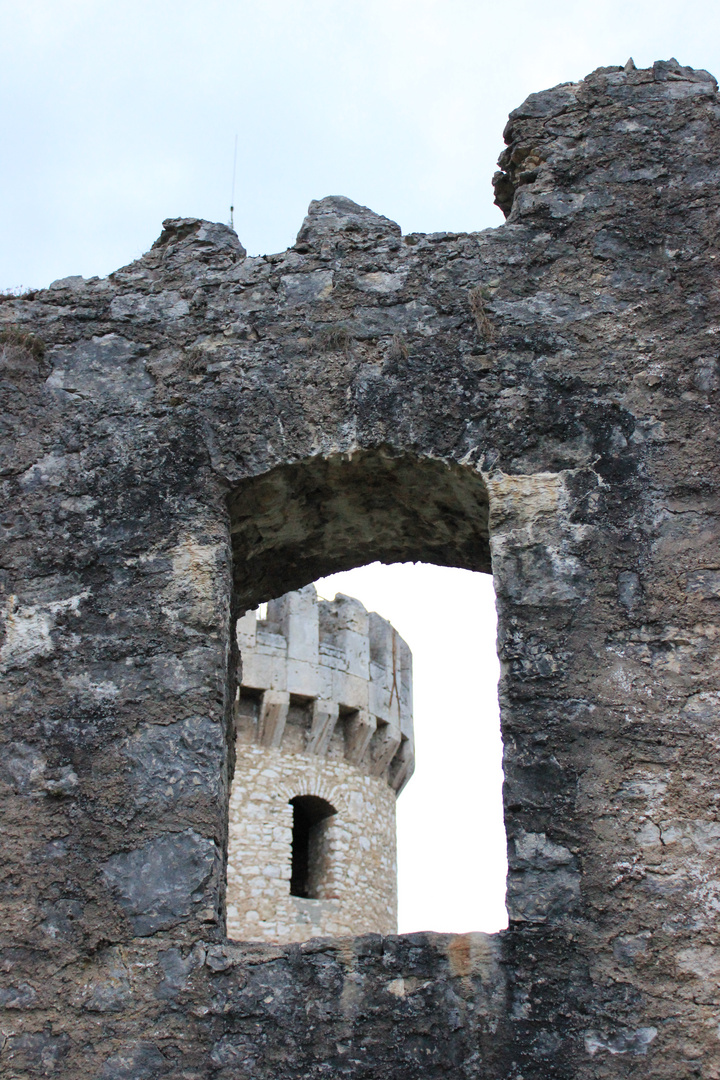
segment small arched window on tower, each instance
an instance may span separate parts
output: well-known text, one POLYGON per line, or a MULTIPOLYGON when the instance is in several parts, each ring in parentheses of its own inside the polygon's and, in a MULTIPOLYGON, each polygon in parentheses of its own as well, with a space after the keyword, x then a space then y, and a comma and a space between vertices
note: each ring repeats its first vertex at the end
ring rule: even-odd
POLYGON ((330 866, 330 854, 327 833, 328 821, 337 811, 326 799, 311 795, 301 795, 290 800, 293 810, 291 870, 290 892, 292 896, 313 899, 328 899, 327 889, 330 866))

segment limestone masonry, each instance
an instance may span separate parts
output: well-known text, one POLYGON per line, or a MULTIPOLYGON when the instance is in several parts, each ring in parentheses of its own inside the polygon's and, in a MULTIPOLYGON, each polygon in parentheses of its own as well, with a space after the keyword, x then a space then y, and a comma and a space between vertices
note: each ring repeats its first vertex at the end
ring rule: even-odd
POLYGON ((268 603, 266 619, 258 620, 256 611, 247 612, 236 624, 243 672, 236 706, 237 732, 235 772, 230 793, 227 885, 227 925, 229 937, 247 941, 298 942, 311 938, 366 933, 395 933, 397 929, 395 798, 413 772, 412 659, 407 645, 387 621, 347 595, 320 602, 312 585, 268 603))
MULTIPOLYGON (((289 251, 250 259, 230 228, 192 218, 168 220, 148 254, 102 280, 67 277, 38 292, 0 299, 0 587, 1 591, 0 1070, 3 1079, 124 1080, 720 1080, 720 102, 714 77, 669 59, 639 71, 631 62, 531 96, 510 115, 494 190, 507 222, 479 233, 403 234, 396 223, 339 195, 313 202, 289 251), (332 573, 374 561, 423 561, 493 574, 497 605, 510 927, 500 934, 319 937, 302 943, 240 942, 226 935, 230 794, 234 777, 298 739, 289 659, 286 686, 256 685, 261 739, 235 740, 240 655, 235 626, 245 612, 332 573)), ((324 864, 315 857, 335 791, 318 788, 292 807, 301 840, 290 886, 311 901, 324 864)), ((366 738, 364 706, 323 691, 304 694, 311 737, 322 747, 338 704, 347 708, 349 740, 366 738)), ((391 801, 403 769, 402 737, 387 778, 358 773, 391 801)), ((347 765, 330 741, 317 767, 347 765)))

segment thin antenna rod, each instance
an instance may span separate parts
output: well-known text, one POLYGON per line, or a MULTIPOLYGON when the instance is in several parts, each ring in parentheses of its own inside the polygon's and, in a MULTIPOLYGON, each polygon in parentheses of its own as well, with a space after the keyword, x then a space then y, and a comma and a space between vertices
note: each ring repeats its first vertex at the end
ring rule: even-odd
POLYGON ((232 182, 231 199, 230 212, 230 228, 234 230, 234 200, 235 194, 236 172, 237 153, 238 141, 238 136, 236 133, 234 143, 234 152, 233 161, 232 182))

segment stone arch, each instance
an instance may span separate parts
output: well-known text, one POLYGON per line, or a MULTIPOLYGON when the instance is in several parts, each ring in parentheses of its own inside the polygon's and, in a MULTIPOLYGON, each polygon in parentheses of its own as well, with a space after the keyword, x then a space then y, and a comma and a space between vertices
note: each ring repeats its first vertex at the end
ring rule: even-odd
POLYGON ((378 560, 383 562, 422 561, 491 573, 488 518, 489 504, 486 484, 477 469, 383 446, 309 458, 281 466, 244 481, 229 497, 229 512, 233 545, 236 610, 243 610, 271 597, 302 586, 322 576, 378 560))
POLYGON ((278 799, 289 803, 294 797, 311 796, 321 799, 334 806, 338 814, 347 815, 349 808, 346 797, 341 787, 321 776, 301 775, 292 781, 280 780, 277 786, 278 799))
POLYGON ((329 574, 373 562, 421 561, 493 574, 497 599, 499 651, 502 665, 499 692, 504 753, 504 816, 508 847, 508 911, 511 920, 540 925, 572 919, 580 903, 581 851, 566 847, 565 818, 554 809, 572 803, 577 773, 548 751, 542 729, 556 725, 555 686, 559 677, 568 678, 562 664, 568 617, 586 608, 589 578, 583 566, 586 529, 572 520, 577 507, 578 470, 513 475, 386 444, 299 459, 248 478, 234 489, 227 500, 233 555, 233 607, 237 616, 260 603, 329 574))

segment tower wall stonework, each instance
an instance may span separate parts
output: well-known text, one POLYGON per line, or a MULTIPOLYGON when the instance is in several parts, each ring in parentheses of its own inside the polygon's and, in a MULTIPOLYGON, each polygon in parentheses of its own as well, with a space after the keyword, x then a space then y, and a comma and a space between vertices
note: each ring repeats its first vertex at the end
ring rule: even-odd
POLYGON ((239 743, 230 802, 227 908, 228 937, 244 941, 300 942, 315 937, 341 937, 358 933, 397 933, 395 794, 384 780, 368 776, 341 759, 321 759, 304 753, 290 754, 271 747, 239 743), (292 797, 307 794, 325 798, 338 812, 327 820, 325 840, 330 864, 324 876, 322 892, 315 899, 290 896, 292 797))
POLYGON ((228 855, 227 924, 229 937, 250 941, 299 942, 313 937, 397 932, 397 876, 395 834, 395 798, 411 775, 414 763, 411 652, 389 622, 346 595, 319 602, 313 585, 268 603, 267 618, 259 621, 255 611, 248 612, 236 625, 242 672, 236 707, 236 762, 230 797, 228 855), (321 824, 324 865, 314 897, 291 896, 292 797, 305 795, 324 798, 337 812, 321 824))
POLYGON ((507 222, 482 232, 404 235, 393 221, 339 196, 312 203, 295 243, 287 252, 249 258, 229 227, 189 218, 168 220, 150 252, 104 280, 69 277, 22 297, 0 297, 1 752, 0 757, 0 1072, 12 1078, 252 1080, 435 1080, 719 1080, 718 747, 720 716, 720 351, 720 101, 714 77, 669 59, 639 71, 629 62, 531 96, 510 115, 494 190, 507 222), (225 879, 239 659, 235 627, 243 612, 325 576, 374 561, 424 561, 493 574, 498 614, 509 927, 499 935, 369 935, 289 944, 241 943, 226 937, 225 879))

